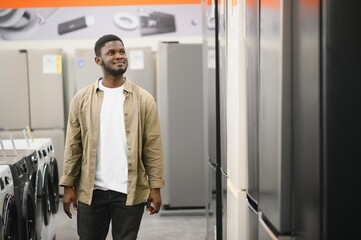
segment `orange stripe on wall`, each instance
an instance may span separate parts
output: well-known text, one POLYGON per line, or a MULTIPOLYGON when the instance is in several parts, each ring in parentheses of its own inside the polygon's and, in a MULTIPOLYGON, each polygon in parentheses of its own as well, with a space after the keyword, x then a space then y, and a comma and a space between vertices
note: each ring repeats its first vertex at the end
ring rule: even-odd
POLYGON ((280 6, 280 0, 260 0, 260 3, 261 7, 274 8, 279 8, 280 6))
POLYGON ((201 4, 201 0, 6 0, 0 0, 0 9, 3 8, 41 8, 64 7, 81 7, 102 6, 112 6, 135 5, 166 5, 189 4, 201 4))
MULTIPOLYGON (((272 8, 279 8, 281 3, 281 0, 260 0, 260 3, 261 7, 272 8)), ((299 4, 305 5, 303 6, 307 6, 318 7, 319 5, 321 0, 303 0, 299 2, 301 3, 299 4)), ((284 0, 287 1, 293 1, 291 0, 284 0)), ((247 0, 245 1, 249 2, 247 0)))
MULTIPOLYGON (((212 6, 215 2, 217 0, 206 0, 208 6, 212 6)), ((222 0, 218 0, 219 6, 222 0)))

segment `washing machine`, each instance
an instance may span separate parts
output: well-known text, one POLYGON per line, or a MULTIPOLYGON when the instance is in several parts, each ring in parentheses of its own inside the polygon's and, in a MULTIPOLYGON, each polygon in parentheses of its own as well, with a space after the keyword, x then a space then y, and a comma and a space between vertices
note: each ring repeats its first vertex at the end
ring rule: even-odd
POLYGON ((52 191, 50 200, 51 210, 52 213, 55 214, 57 213, 59 205, 59 180, 58 165, 57 160, 55 156, 55 151, 53 143, 51 138, 35 138, 34 141, 35 144, 40 144, 44 146, 46 150, 43 154, 46 154, 46 162, 49 166, 50 176, 50 183, 52 191))
POLYGON ((22 239, 26 240, 31 239, 35 239, 36 235, 35 230, 35 211, 36 211, 34 190, 30 181, 32 172, 36 165, 37 161, 37 156, 35 150, 2 150, 0 157, 0 165, 8 166, 10 169, 13 181, 13 187, 16 211, 16 216, 13 215, 17 223, 9 228, 16 228, 14 233, 15 238, 9 238, 12 239, 22 239), (29 163, 33 161, 33 165, 29 163))
POLYGON ((17 230, 15 227, 17 226, 17 212, 14 194, 14 187, 13 180, 11 172, 10 167, 6 165, 0 165, 0 206, 2 210, 0 213, 0 240, 7 239, 15 239, 17 230))
POLYGON ((54 168, 57 172, 56 165, 54 162, 54 148, 50 138, 42 138, 40 139, 34 139, 33 141, 24 139, 4 140, 3 145, 5 149, 26 149, 35 150, 38 158, 37 171, 33 170, 30 179, 30 181, 35 190, 36 202, 36 233, 37 239, 55 239, 55 217, 54 215, 57 211, 58 202, 57 202, 59 191, 55 189, 59 189, 58 185, 54 186, 53 174, 54 168))
POLYGON ((24 139, 20 139, 13 142, 9 140, 2 141, 4 148, 8 150, 18 149, 23 150, 35 150, 37 158, 37 162, 29 161, 27 162, 29 171, 29 180, 34 191, 35 208, 35 239, 41 239, 42 229, 44 223, 44 219, 43 214, 47 214, 45 209, 49 209, 48 213, 51 214, 50 210, 49 201, 46 201, 46 194, 43 194, 43 190, 49 193, 49 190, 44 190, 43 177, 43 170, 44 164, 46 160, 43 153, 46 150, 44 146, 40 145, 31 144, 24 139))

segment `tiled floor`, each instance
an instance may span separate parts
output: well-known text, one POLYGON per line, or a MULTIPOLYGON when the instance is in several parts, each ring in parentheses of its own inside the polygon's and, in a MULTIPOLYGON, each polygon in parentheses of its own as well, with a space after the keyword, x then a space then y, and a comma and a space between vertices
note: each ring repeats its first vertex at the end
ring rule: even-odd
MULTIPOLYGON (((183 212, 171 211, 162 210, 163 214, 159 214, 151 216, 145 211, 138 236, 138 240, 204 240, 206 233, 206 217, 200 212, 195 214, 188 212, 183 212)), ((56 240, 73 240, 78 239, 76 231, 76 212, 73 213, 73 218, 69 219, 62 210, 62 202, 59 206, 59 211, 56 216, 56 240)), ((111 240, 111 237, 109 233, 107 240, 111 240)))

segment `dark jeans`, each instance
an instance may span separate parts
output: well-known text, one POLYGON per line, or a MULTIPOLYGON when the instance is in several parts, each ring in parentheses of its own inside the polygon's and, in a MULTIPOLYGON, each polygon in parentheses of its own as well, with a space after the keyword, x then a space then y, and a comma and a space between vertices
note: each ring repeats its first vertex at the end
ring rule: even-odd
POLYGON ((93 195, 92 203, 90 206, 79 201, 77 214, 78 234, 81 240, 105 240, 108 232, 110 222, 112 222, 112 234, 113 240, 136 240, 144 210, 144 204, 141 204, 133 206, 126 206, 125 204, 127 195, 113 191, 94 190, 93 195))

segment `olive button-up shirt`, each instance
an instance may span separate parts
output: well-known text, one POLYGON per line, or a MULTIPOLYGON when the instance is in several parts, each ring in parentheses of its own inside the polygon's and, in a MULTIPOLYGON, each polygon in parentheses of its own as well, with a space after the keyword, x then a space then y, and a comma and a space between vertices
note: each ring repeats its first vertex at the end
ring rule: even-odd
MULTIPOLYGON (((128 174, 127 195, 126 205, 134 205, 146 201, 149 196, 150 189, 157 188, 161 188, 164 186, 163 173, 163 154, 160 125, 156 103, 152 95, 137 85, 127 79, 124 84, 124 93, 125 97, 124 106, 124 117, 127 145, 128 174)), ((64 168, 63 175, 60 180, 60 186, 66 186, 75 187, 78 200, 89 205, 92 199, 96 167, 97 149, 99 137, 100 115, 104 92, 99 89, 99 80, 93 84, 79 91, 73 98, 70 105, 67 128, 67 132, 64 155, 64 168)))

